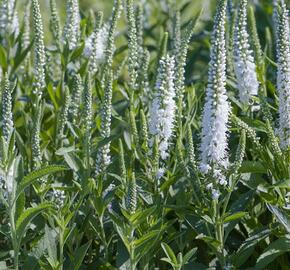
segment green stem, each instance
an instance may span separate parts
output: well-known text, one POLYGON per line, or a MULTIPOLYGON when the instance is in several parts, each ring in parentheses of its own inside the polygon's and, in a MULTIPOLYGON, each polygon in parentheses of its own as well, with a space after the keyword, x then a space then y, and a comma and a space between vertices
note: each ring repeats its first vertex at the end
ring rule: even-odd
POLYGON ((130 262, 130 270, 134 270, 136 269, 135 264, 135 254, 134 241, 133 243, 134 239, 134 228, 131 228, 130 244, 129 250, 130 262))
POLYGON ((19 269, 19 249, 18 247, 14 247, 14 269, 17 270, 19 269))
POLYGON ((220 242, 220 246, 218 251, 217 249, 218 259, 223 269, 225 265, 224 248, 224 227, 223 218, 220 217, 220 209, 217 201, 214 201, 215 220, 215 231, 216 239, 220 242))
POLYGON ((108 251, 108 244, 106 238, 106 236, 103 223, 103 216, 100 216, 99 219, 101 230, 101 238, 103 242, 105 250, 105 252, 104 256, 105 260, 108 260, 109 256, 108 251))
MULTIPOLYGON (((14 254, 14 270, 18 270, 19 268, 19 258, 20 242, 17 237, 15 219, 15 208, 14 199, 13 201, 14 196, 11 197, 11 193, 9 196, 9 205, 8 209, 9 213, 9 217, 11 226, 11 235, 12 243, 14 254)), ((6 180, 7 178, 7 173, 6 175, 6 180)), ((14 190, 12 191, 14 194, 14 190)), ((12 188, 14 189, 14 187, 12 188)))
POLYGON ((14 223, 14 219, 13 217, 12 219, 10 215, 11 226, 11 232, 12 242, 14 254, 14 269, 17 270, 19 269, 19 245, 18 243, 16 234, 15 229, 14 223))
POLYGON ((58 269, 62 270, 63 268, 63 264, 64 260, 63 256, 64 244, 64 239, 63 230, 64 229, 60 228, 59 239, 59 254, 60 268, 58 269))

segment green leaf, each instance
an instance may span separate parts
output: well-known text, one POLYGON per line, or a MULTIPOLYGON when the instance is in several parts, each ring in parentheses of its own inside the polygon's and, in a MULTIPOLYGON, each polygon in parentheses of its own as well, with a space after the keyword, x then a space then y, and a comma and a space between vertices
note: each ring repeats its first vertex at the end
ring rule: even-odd
POLYGON ((52 229, 50 229, 46 224, 45 227, 45 234, 44 239, 46 248, 47 248, 48 255, 53 262, 53 265, 57 265, 57 251, 56 240, 55 242, 56 235, 54 234, 52 229))
POLYGON ((0 261, 0 270, 9 270, 9 268, 7 266, 5 261, 0 261))
POLYGON ((290 251, 290 239, 285 238, 281 238, 271 243, 270 244, 264 251, 257 260, 255 267, 255 270, 266 269, 265 267, 277 258, 278 256, 282 255, 282 254, 290 251))
POLYGON ((20 216, 23 211, 25 207, 25 194, 23 193, 21 193, 18 198, 16 204, 16 208, 15 217, 16 217, 20 216))
POLYGON ((220 242, 214 238, 209 236, 203 235, 205 234, 201 234, 197 236, 196 239, 200 239, 204 241, 205 241, 205 243, 209 245, 212 249, 216 251, 220 245, 220 242))
POLYGON ((261 162, 249 161, 244 161, 242 164, 241 168, 240 168, 239 172, 244 173, 265 173, 267 171, 266 169, 261 162))
POLYGON ((17 220, 16 225, 16 234, 19 242, 22 238, 23 237, 27 227, 32 220, 40 213, 44 210, 45 210, 52 207, 53 206, 49 203, 43 203, 36 206, 37 207, 32 207, 25 210, 20 216, 17 220))
POLYGON ((57 150, 56 150, 55 154, 58 155, 62 156, 63 155, 66 153, 67 153, 71 152, 75 150, 75 146, 71 146, 69 147, 62 147, 57 150))
POLYGON ((89 247, 90 247, 91 243, 91 241, 89 241, 89 242, 83 245, 76 250, 74 254, 74 258, 69 269, 76 270, 78 270, 81 266, 81 265, 89 247))
POLYGON ((270 204, 267 204, 268 209, 274 214, 280 223, 284 226, 288 233, 290 233, 290 215, 289 211, 279 208, 270 204))
POLYGON ((78 160, 77 162, 76 156, 72 153, 64 153, 64 158, 66 162, 71 169, 76 172, 80 170, 80 166, 78 160))
POLYGON ((176 265, 178 264, 177 259, 173 251, 170 247, 170 246, 163 242, 164 243, 161 243, 162 248, 168 258, 169 260, 170 258, 171 263, 175 264, 176 265))
POLYGON ((256 245, 261 241, 266 238, 270 235, 271 231, 270 229, 262 229, 264 230, 254 231, 252 235, 252 236, 245 240, 236 253, 233 257, 233 261, 236 266, 239 267, 248 260, 248 259, 252 254, 256 245))
POLYGON ((8 70, 7 69, 7 64, 8 66, 7 59, 7 54, 4 48, 2 48, 4 47, 0 45, 0 64, 4 71, 8 70))
POLYGON ((235 213, 231 215, 225 217, 224 222, 226 223, 239 219, 243 217, 248 213, 246 212, 241 211, 236 213, 235 213))
POLYGON ((146 242, 150 240, 160 233, 159 230, 154 230, 152 231, 151 231, 147 233, 140 238, 134 241, 134 243, 136 247, 137 248, 142 245, 146 242))
POLYGON ((16 70, 23 61, 27 55, 30 51, 33 45, 34 41, 35 40, 32 40, 28 47, 24 49, 25 50, 21 52, 21 53, 17 55, 14 61, 13 72, 16 70))
POLYGON ((275 188, 283 188, 290 189, 290 180, 288 179, 286 180, 282 180, 276 183, 270 187, 270 189, 275 188))
POLYGON ((194 254, 196 253, 197 249, 198 248, 194 248, 192 249, 185 254, 183 258, 183 265, 187 264, 194 254))
POLYGON ((55 92, 53 88, 53 84, 50 82, 49 82, 47 87, 47 91, 49 95, 50 99, 52 102, 56 110, 60 107, 59 106, 57 102, 55 92))
POLYGON ((74 50, 70 58, 71 63, 72 62, 78 58, 83 52, 85 45, 85 43, 82 43, 82 45, 74 50))
POLYGON ((42 168, 36 170, 25 176, 19 184, 17 188, 17 190, 15 200, 17 200, 19 196, 25 189, 26 188, 32 184, 37 180, 47 175, 63 171, 68 170, 68 168, 64 166, 60 165, 49 165, 42 168))
POLYGON ((134 227, 137 227, 138 225, 143 223, 149 216, 153 214, 153 213, 156 209, 156 207, 154 206, 144 210, 138 210, 136 213, 132 214, 127 214, 125 210, 123 209, 121 209, 122 212, 125 217, 132 223, 134 227))
POLYGON ((131 151, 132 147, 131 136, 129 132, 125 131, 124 130, 123 137, 124 135, 124 140, 129 150, 130 149, 131 151))

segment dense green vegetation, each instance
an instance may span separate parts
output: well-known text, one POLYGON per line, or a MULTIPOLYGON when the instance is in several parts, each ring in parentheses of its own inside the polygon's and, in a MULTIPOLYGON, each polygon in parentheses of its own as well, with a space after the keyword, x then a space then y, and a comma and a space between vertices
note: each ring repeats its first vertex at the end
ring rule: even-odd
POLYGON ((31 270, 132 269, 256 269, 290 270, 290 35, 288 9, 285 0, 269 1, 226 0, 210 1, 135 1, 131 0, 97 1, 30 1, 0 0, 0 79, 1 83, 0 154, 0 269, 31 270))

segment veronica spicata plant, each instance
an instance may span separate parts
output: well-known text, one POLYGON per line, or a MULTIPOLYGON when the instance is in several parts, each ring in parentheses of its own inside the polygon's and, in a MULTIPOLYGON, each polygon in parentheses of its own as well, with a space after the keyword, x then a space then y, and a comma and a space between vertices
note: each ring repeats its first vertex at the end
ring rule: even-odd
POLYGON ((155 138, 158 142, 158 149, 162 160, 165 162, 169 155, 169 148, 174 129, 175 121, 176 104, 175 101, 176 92, 175 91, 174 76, 175 62, 174 58, 169 55, 165 55, 160 59, 157 79, 155 89, 150 107, 150 111, 149 132, 151 136, 150 145, 151 149, 153 146, 155 138))
POLYGON ((78 0, 67 0, 66 7, 66 20, 65 25, 63 31, 63 39, 64 43, 68 45, 69 49, 71 50, 75 49, 78 43, 78 41, 80 33, 80 21, 79 4, 78 0))
MULTIPOLYGON (((218 182, 223 181, 219 184, 225 185, 224 178, 220 178, 220 170, 228 167, 228 144, 227 140, 228 134, 228 123, 230 108, 225 86, 226 82, 226 47, 225 35, 226 13, 226 1, 219 1, 218 8, 215 18, 213 34, 212 35, 211 60, 209 64, 208 79, 208 83, 206 91, 206 100, 203 114, 202 123, 201 144, 200 148, 201 152, 201 159, 200 168, 203 173, 207 173, 212 172, 216 174, 218 182)), ((213 196, 216 200, 219 195, 219 191, 213 188, 213 196)))
POLYGON ((0 269, 28 270, 33 269, 128 269, 132 270, 165 269, 289 269, 290 154, 289 149, 289 25, 286 1, 242 1, 224 0, 215 1, 93 0, 77 1, 0 0, 0 208, 0 269), (274 10, 274 23, 267 19, 274 10))
POLYGON ((237 82, 237 87, 239 90, 239 98, 242 104, 249 105, 251 101, 252 96, 257 96, 258 92, 259 84, 257 78, 256 70, 256 66, 254 61, 253 52, 250 48, 249 34, 247 28, 247 0, 243 0, 239 2, 239 7, 237 11, 235 24, 234 31, 234 47, 233 51, 234 59, 234 68, 236 76, 237 82))
POLYGON ((16 8, 16 1, 14 0, 2 0, 0 3, 0 9, 1 13, 0 20, 0 32, 2 36, 9 34, 14 34, 16 37, 19 33, 19 27, 18 14, 16 8))
MULTIPOLYGON (((290 36, 289 27, 289 18, 288 11, 284 2, 285 1, 281 1, 280 8, 281 6, 280 14, 277 14, 276 30, 277 40, 277 58, 278 62, 277 77, 277 88, 279 96, 279 134, 281 147, 284 149, 288 149, 290 146, 290 93, 290 80, 288 79, 290 70, 290 49, 289 45, 290 43, 289 34, 290 36)), ((280 12, 276 8, 276 13, 280 12)))
POLYGON ((44 37, 42 19, 38 0, 32 0, 33 19, 34 31, 35 35, 34 62, 34 70, 35 82, 33 92, 35 94, 40 98, 41 98, 43 89, 45 86, 45 58, 44 37))

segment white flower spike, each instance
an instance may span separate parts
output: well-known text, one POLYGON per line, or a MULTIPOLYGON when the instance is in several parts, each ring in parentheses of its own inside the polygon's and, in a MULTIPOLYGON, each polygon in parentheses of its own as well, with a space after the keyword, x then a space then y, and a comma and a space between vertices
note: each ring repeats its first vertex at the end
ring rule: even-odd
POLYGON ((211 59, 209 64, 208 83, 206 91, 206 101, 204 109, 202 123, 201 146, 200 148, 201 152, 201 159, 200 168, 205 174, 215 167, 226 167, 228 155, 227 151, 228 145, 227 139, 228 127, 228 122, 230 107, 226 93, 225 83, 226 85, 226 48, 225 33, 226 11, 226 1, 223 0, 219 1, 217 13, 215 17, 214 29, 212 37, 211 59))
POLYGON ((176 109, 175 98, 176 95, 174 82, 175 80, 174 76, 175 64, 174 58, 168 55, 161 58, 160 63, 156 85, 156 87, 150 109, 150 113, 149 132, 152 137, 150 142, 150 146, 153 147, 154 137, 157 136, 159 143, 159 148, 160 156, 162 160, 166 160, 168 156, 168 149, 170 144, 170 140, 173 134, 176 109))
POLYGON ((281 4, 280 14, 278 14, 277 5, 275 6, 276 20, 277 20, 275 24, 276 28, 277 46, 277 61, 278 65, 277 76, 277 87, 279 95, 279 132, 280 142, 282 149, 288 149, 290 146, 290 41, 289 34, 290 36, 289 25, 289 18, 288 11, 285 2, 280 0, 281 4))
POLYGON ((237 81, 237 85, 239 92, 239 98, 241 102, 245 105, 249 105, 251 97, 257 95, 258 93, 259 84, 257 78, 256 70, 256 66, 254 61, 253 52, 250 48, 249 39, 249 35, 247 31, 247 8, 248 0, 241 0, 240 3, 236 18, 234 32, 234 49, 233 53, 234 57, 234 68, 236 76, 237 81))

